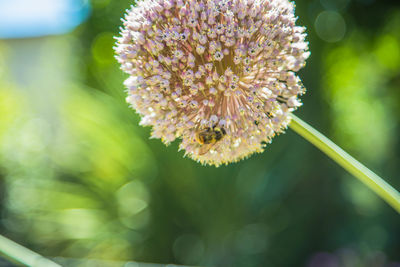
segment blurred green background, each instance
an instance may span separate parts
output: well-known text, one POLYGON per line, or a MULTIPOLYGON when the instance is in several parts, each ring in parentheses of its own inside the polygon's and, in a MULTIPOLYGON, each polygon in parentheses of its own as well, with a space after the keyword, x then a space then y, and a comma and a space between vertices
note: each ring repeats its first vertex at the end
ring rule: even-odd
MULTIPOLYGON (((265 152, 238 163, 218 168, 203 166, 183 156, 176 143, 167 148, 158 140, 149 140, 150 129, 138 126, 139 118, 126 104, 123 85, 124 75, 113 57, 114 36, 118 35, 121 17, 133 1, 91 0, 92 10, 89 19, 69 34, 36 38, 0 40, 0 232, 6 236, 67 266, 89 266, 85 259, 95 259, 108 261, 95 266, 105 266, 113 261, 120 262, 131 261, 210 266, 307 266, 311 267, 362 266, 400 266, 400 216, 380 199, 311 145, 290 130, 275 139, 265 152)), ((299 0, 296 4, 299 24, 307 26, 312 54, 306 67, 300 74, 308 91, 303 98, 304 105, 296 114, 322 132, 400 190, 400 153, 400 2, 380 0, 299 0)))

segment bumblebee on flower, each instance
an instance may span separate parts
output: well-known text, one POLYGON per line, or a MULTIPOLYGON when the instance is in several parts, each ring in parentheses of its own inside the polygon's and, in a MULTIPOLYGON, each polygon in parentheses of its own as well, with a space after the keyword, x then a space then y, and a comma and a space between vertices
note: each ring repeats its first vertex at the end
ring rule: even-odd
POLYGON ((168 144, 178 138, 182 140, 180 146, 188 156, 205 164, 219 165, 239 160, 255 152, 262 152, 264 148, 263 144, 270 142, 273 137, 286 129, 290 119, 289 114, 302 104, 298 98, 305 91, 296 73, 303 66, 309 55, 307 42, 305 40, 304 28, 295 25, 294 4, 286 0, 232 0, 228 1, 210 0, 185 1, 175 0, 143 0, 129 10, 124 21, 124 26, 115 48, 122 70, 130 75, 125 84, 129 90, 127 100, 142 117, 141 125, 152 126, 152 137, 161 139, 164 143, 168 144), (198 140, 207 140, 212 137, 212 146, 198 140), (199 139, 200 133, 203 139, 199 139))

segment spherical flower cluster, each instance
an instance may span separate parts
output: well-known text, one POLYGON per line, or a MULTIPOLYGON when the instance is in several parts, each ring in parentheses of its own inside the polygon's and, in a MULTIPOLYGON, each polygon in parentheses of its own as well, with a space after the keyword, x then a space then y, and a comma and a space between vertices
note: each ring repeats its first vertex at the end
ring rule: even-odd
POLYGON ((146 0, 140 1, 128 11, 115 50, 122 70, 130 75, 125 84, 128 90, 127 102, 142 116, 141 125, 152 126, 152 137, 161 139, 166 145, 177 139, 181 139, 180 149, 184 150, 186 155, 203 163, 217 165, 236 161, 256 152, 262 152, 265 146, 273 137, 286 129, 290 120, 290 113, 302 104, 298 98, 305 90, 295 72, 302 68, 310 55, 304 27, 295 26, 294 4, 286 0, 146 0))

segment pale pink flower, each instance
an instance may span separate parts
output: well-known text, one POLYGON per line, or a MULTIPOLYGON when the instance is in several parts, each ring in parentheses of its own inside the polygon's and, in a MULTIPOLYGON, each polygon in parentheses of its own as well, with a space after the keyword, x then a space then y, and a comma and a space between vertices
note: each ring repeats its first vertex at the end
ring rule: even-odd
POLYGON ((203 163, 217 165, 237 161, 255 152, 262 152, 266 144, 271 142, 272 138, 286 129, 290 121, 290 113, 302 104, 298 97, 305 92, 300 79, 295 73, 305 65, 305 60, 309 57, 308 44, 305 40, 305 27, 295 26, 294 4, 286 0, 165 0, 139 0, 136 6, 128 10, 115 50, 122 69, 131 76, 124 82, 128 90, 127 102, 142 116, 141 125, 152 126, 152 137, 161 139, 166 145, 177 139, 181 139, 180 147, 190 157, 203 163), (211 136, 209 142, 199 142, 199 133, 211 136))

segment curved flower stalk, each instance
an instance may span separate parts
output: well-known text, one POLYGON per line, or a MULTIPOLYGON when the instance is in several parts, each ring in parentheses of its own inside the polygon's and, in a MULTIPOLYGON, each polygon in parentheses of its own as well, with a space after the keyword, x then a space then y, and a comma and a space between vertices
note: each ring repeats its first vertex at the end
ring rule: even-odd
POLYGON ((137 6, 131 8, 127 13, 122 31, 115 48, 118 60, 123 70, 131 76, 124 82, 128 92, 127 102, 142 116, 141 125, 152 126, 152 137, 161 139, 166 145, 178 138, 182 140, 180 147, 188 156, 205 164, 218 165, 239 160, 255 152, 262 152, 264 147, 273 137, 286 129, 290 121, 290 113, 302 104, 298 98, 305 90, 296 72, 305 65, 305 60, 309 57, 308 44, 305 40, 305 28, 295 25, 294 4, 286 0, 153 0, 137 1, 137 6))
POLYGON ((115 50, 122 70, 130 76, 125 82, 128 94, 127 101, 142 116, 141 125, 152 127, 152 137, 161 139, 166 145, 177 139, 181 139, 180 148, 190 157, 202 163, 217 166, 237 161, 257 152, 262 152, 266 144, 271 142, 272 138, 286 129, 293 117, 292 128, 320 149, 379 195, 400 213, 400 194, 382 179, 346 153, 326 138, 292 114, 301 104, 299 97, 306 92, 296 72, 302 68, 310 55, 304 27, 297 26, 293 3, 287 0, 142 0, 128 11, 115 50))
POLYGON ((390 205, 400 214, 400 193, 380 177, 363 165, 327 138, 312 127, 294 115, 292 114, 292 120, 290 127, 296 132, 322 151, 351 174, 362 182, 390 205))
POLYGON ((61 267, 61 265, 42 256, 34 252, 27 248, 22 246, 7 238, 1 235, 0 236, 0 255, 6 258, 25 266, 39 267, 61 267))

